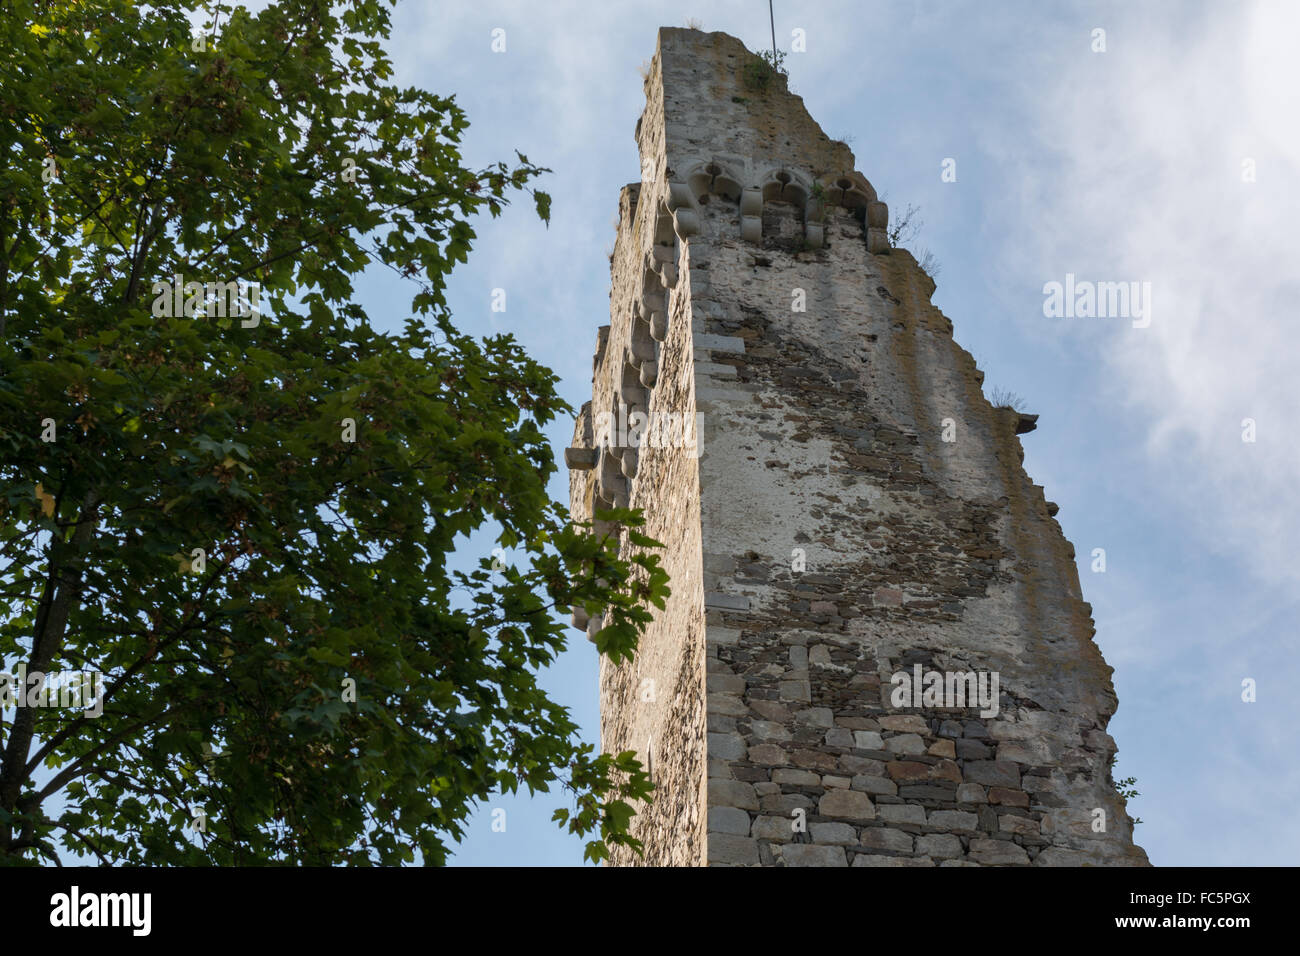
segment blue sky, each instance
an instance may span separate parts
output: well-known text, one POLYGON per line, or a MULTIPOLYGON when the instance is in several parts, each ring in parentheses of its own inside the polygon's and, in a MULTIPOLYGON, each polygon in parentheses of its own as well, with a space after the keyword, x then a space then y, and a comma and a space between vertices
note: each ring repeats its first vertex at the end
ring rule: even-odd
MULTIPOLYGON (((1121 703, 1109 729, 1120 745, 1118 775, 1138 777, 1137 837, 1156 865, 1300 863, 1300 822, 1287 808, 1300 790, 1298 747, 1287 739, 1287 689, 1300 686, 1297 640, 1300 453, 1297 441, 1300 276, 1294 218, 1300 206, 1300 79, 1291 47, 1300 32, 1300 3, 1058 3, 939 0, 795 3, 776 1, 776 43, 788 51, 793 29, 805 30, 807 51, 788 56, 790 84, 829 135, 850 140, 860 169, 896 211, 915 202, 925 225, 911 249, 929 248, 941 265, 935 299, 994 387, 1011 389, 1040 417, 1038 430, 1024 439, 1026 471, 1061 508, 1059 519, 1079 555, 1081 579, 1121 703), (1151 282, 1153 322, 1143 330, 1120 318, 1045 318, 1043 286, 1069 273, 1086 280, 1151 282), (1106 572, 1091 571, 1092 549, 1106 549, 1106 572), (946 158, 956 159, 957 182, 940 181, 946 158), (1257 681, 1257 702, 1241 701, 1246 677, 1257 681), (1256 422, 1256 442, 1241 441, 1245 418, 1256 422), (1097 28, 1105 30, 1106 52, 1093 52, 1097 28), (1256 181, 1243 182, 1244 161, 1253 160, 1256 181)), ((399 82, 454 95, 470 115, 465 155, 473 165, 524 154, 554 171, 544 186, 555 197, 549 229, 522 202, 497 221, 482 221, 469 263, 454 274, 448 296, 460 327, 478 334, 509 332, 562 377, 561 393, 576 407, 588 398, 596 328, 608 322, 608 267, 619 188, 639 177, 633 129, 642 108, 641 64, 654 53, 656 29, 696 19, 757 49, 771 44, 766 3, 482 3, 400 3, 391 46, 399 82), (490 312, 492 289, 507 290, 507 311, 490 312), (490 50, 496 28, 505 30, 506 51, 490 50)), ((473 820, 455 865, 564 865, 581 863, 582 844, 548 821, 562 796, 490 801, 473 820), (506 832, 492 832, 492 808, 506 809, 506 832)), ((596 652, 575 630, 573 645, 544 681, 596 741, 599 727, 596 652)), ((372 315, 404 316, 411 291, 376 270, 358 288, 372 315)), ((460 556, 468 564, 492 549, 477 539, 460 556)), ((557 455, 571 435, 567 420, 552 429, 557 455)), ((567 474, 560 472, 552 493, 567 502, 567 474)))

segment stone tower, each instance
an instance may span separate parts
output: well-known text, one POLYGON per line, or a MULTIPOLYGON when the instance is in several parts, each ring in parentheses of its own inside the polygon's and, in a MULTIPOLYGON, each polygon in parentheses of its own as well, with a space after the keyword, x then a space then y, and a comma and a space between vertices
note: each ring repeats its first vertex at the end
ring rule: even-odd
MULTIPOLYGON (((611 323, 597 334, 592 401, 581 409, 568 459, 574 517, 615 505, 642 508, 671 578, 672 597, 646 633, 633 664, 601 667, 602 744, 605 750, 637 750, 650 765, 657 798, 634 821, 646 855, 614 854, 615 864, 885 866, 1147 864, 1108 771, 1115 744, 1105 729, 1118 704, 1055 507, 1024 473, 1019 435, 1034 429, 1034 417, 989 404, 973 358, 952 339, 952 323, 929 301, 935 285, 907 251, 889 247, 886 210, 845 144, 829 140, 779 75, 727 34, 665 28, 645 82, 647 105, 636 127, 643 181, 623 188, 612 268, 611 323)), ((576 608, 573 623, 594 635, 602 619, 576 608)))

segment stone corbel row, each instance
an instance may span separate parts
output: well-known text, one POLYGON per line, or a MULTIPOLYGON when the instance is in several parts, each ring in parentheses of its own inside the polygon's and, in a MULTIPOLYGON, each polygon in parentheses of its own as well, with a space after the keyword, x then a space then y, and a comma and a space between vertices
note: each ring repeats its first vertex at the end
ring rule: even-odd
MULTIPOLYGON (((661 344, 668 338, 669 291, 679 283, 678 241, 700 232, 700 213, 686 184, 669 184, 667 196, 659 203, 652 244, 644 259, 640 292, 630 319, 630 332, 627 346, 614 373, 616 386, 612 427, 617 431, 619 406, 625 406, 628 417, 636 413, 648 414, 650 392, 658 382, 661 344)), ((583 434, 583 444, 565 449, 565 463, 570 469, 593 470, 592 511, 630 507, 631 483, 639 471, 639 447, 619 446, 615 435, 598 436, 599 445, 586 428, 583 434)), ((572 607, 572 626, 585 630, 590 640, 603 625, 603 614, 589 616, 583 607, 572 607)), ((604 362, 609 330, 602 326, 595 362, 597 372, 604 362)), ((619 532, 615 522, 593 521, 595 533, 602 536, 619 532)), ((584 413, 590 417, 590 406, 584 406, 584 413)))
POLYGON ((874 254, 887 252, 891 248, 888 236, 888 207, 884 202, 874 201, 868 204, 866 212, 866 238, 868 251, 874 254))
MULTIPOLYGON (((597 511, 628 507, 630 502, 630 479, 624 472, 625 465, 611 445, 606 444, 589 450, 593 459, 593 468, 595 472, 595 487, 592 499, 593 531, 599 538, 619 534, 617 523, 593 517, 597 511)), ((573 605, 571 609, 571 625, 578 630, 584 630, 588 639, 594 643, 596 634, 603 626, 603 611, 590 616, 582 605, 573 605)), ((632 466, 635 471, 635 457, 632 466)))
POLYGON ((824 217, 826 205, 838 205, 853 210, 863 223, 868 250, 874 254, 889 250, 887 205, 879 200, 869 182, 855 170, 820 182, 804 174, 784 168, 777 168, 760 177, 762 185, 743 187, 727 161, 716 159, 699 166, 688 178, 688 185, 671 184, 668 206, 675 210, 687 210, 691 232, 698 231, 698 202, 709 194, 739 202, 742 240, 761 244, 764 203, 777 200, 790 203, 802 210, 806 245, 810 248, 821 248, 825 243, 824 217))
POLYGON ((669 183, 665 204, 672 217, 674 231, 679 238, 684 240, 700 232, 701 224, 700 216, 695 196, 690 186, 685 183, 669 183))
POLYGON ((578 630, 584 630, 589 641, 595 643, 595 636, 604 625, 603 620, 604 616, 603 612, 599 612, 593 616, 589 616, 585 608, 580 605, 575 605, 572 609, 571 625, 578 630))
MULTIPOLYGON (((592 490, 593 533, 602 538, 620 533, 616 523, 595 517, 596 512, 629 505, 630 485, 628 477, 623 473, 624 464, 609 444, 596 447, 572 447, 565 450, 566 463, 570 469, 594 471, 595 486, 592 490)), ((574 628, 585 631, 589 640, 594 641, 595 635, 603 626, 603 612, 590 616, 582 605, 572 605, 571 610, 571 624, 574 628)), ((590 426, 590 402, 582 410, 588 417, 584 425, 590 426)), ((590 427, 585 427, 583 439, 590 442, 590 427)))
POLYGON ((858 211, 864 226, 868 251, 874 254, 888 251, 890 247, 888 236, 888 205, 879 201, 873 188, 861 174, 854 171, 822 184, 825 200, 831 204, 858 211))

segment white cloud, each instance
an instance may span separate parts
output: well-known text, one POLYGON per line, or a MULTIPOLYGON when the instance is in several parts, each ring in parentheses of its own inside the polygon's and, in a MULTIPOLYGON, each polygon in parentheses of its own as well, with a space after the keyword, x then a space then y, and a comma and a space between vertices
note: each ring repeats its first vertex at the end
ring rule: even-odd
POLYGON ((1300 401, 1296 371, 1300 366, 1300 271, 1296 268, 1295 213, 1300 207, 1300 82, 1292 43, 1300 31, 1300 6, 1266 2, 1244 19, 1238 6, 1214 6, 1176 33, 1167 28, 1168 10, 1132 11, 1109 31, 1110 52, 1066 58, 1058 84, 1030 97, 1038 138, 1055 145, 1062 162, 1047 180, 1027 170, 1018 233, 1008 241, 1033 252, 1045 282, 1071 271, 1096 280, 1144 280, 1153 284, 1154 320, 1147 330, 1116 319, 1072 320, 1095 325, 1077 332, 1098 351, 1107 381, 1147 428, 1147 478, 1167 502, 1179 507, 1206 544, 1245 561, 1259 579, 1276 583, 1300 581, 1300 564, 1292 558, 1300 521, 1300 448, 1291 429, 1300 401), (1259 181, 1242 183, 1242 159, 1254 158, 1259 181), (1241 441, 1243 418, 1257 421, 1257 443, 1241 441))

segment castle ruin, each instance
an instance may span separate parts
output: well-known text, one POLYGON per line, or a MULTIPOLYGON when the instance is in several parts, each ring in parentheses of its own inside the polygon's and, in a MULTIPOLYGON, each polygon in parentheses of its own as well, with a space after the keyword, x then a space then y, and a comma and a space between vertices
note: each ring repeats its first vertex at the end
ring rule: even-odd
MULTIPOLYGON (((601 664, 602 747, 638 751, 658 790, 633 823, 645 857, 617 850, 615 865, 951 866, 956 865, 1147 865, 1108 769, 1117 746, 1105 729, 1118 704, 1080 586, 1074 551, 1055 519, 1056 508, 1025 473, 1019 435, 1033 429, 1035 418, 985 400, 980 370, 952 336, 952 324, 929 300, 936 286, 907 251, 890 246, 887 211, 845 144, 829 140, 779 75, 727 34, 665 28, 645 82, 647 105, 636 127, 643 181, 623 188, 612 265, 611 322, 597 333, 592 401, 581 409, 568 459, 575 519, 612 506, 642 508, 671 578, 672 597, 647 630, 632 664, 601 664)), ((573 623, 594 635, 602 618, 578 608, 573 623)))

